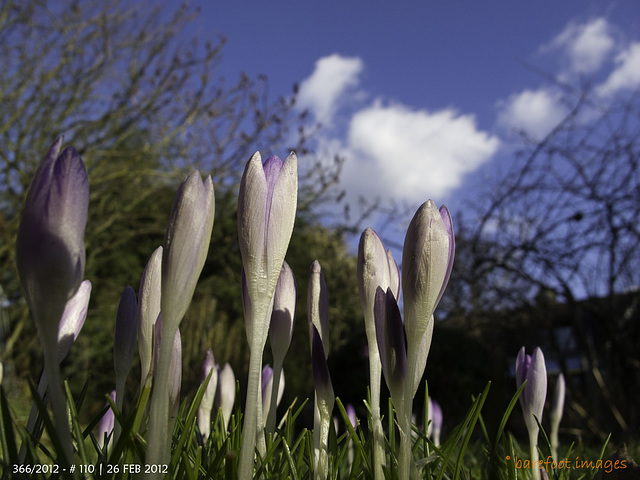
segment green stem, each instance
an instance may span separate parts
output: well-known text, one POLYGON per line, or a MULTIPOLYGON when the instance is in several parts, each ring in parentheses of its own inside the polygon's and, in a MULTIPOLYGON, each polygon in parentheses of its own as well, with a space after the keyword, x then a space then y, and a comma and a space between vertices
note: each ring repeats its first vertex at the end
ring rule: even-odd
POLYGON ((540 471, 538 463, 539 457, 537 448, 538 432, 538 427, 537 427, 529 431, 530 451, 532 472, 532 480, 541 480, 540 471))
MULTIPOLYGON (((66 468, 73 463, 73 446, 69 424, 69 419, 67 414, 66 401, 61 386, 61 380, 59 364, 57 358, 57 331, 51 338, 53 341, 48 338, 41 338, 44 352, 45 368, 45 374, 49 381, 49 394, 55 421, 56 433, 59 439, 63 449, 63 459, 66 468)), ((46 333, 41 336, 46 336, 46 333)))
POLYGON ((258 427, 258 408, 261 379, 262 355, 262 349, 255 345, 256 348, 252 348, 250 354, 246 402, 242 435, 242 442, 238 475, 239 480, 250 480, 253 478, 256 438, 258 427))
POLYGON ((371 404, 370 406, 371 410, 373 437, 373 458, 374 480, 384 480, 384 475, 383 466, 385 462, 384 441, 384 437, 380 413, 381 365, 377 346, 374 354, 370 351, 369 360, 370 374, 371 404))
MULTIPOLYGON (((164 318, 161 336, 160 350, 158 355, 157 368, 153 375, 153 386, 149 418, 148 446, 145 463, 150 465, 169 464, 169 459, 171 435, 168 431, 169 411, 169 403, 168 388, 169 372, 174 340, 178 327, 169 330, 171 324, 167 321, 167 331, 164 327, 164 318)), ((159 473, 156 474, 148 474, 146 478, 151 479, 158 479, 163 476, 159 473)))
MULTIPOLYGON (((126 375, 123 379, 116 375, 116 406, 119 412, 122 414, 123 402, 124 391, 126 382, 126 375)), ((115 445, 117 442, 121 433, 121 426, 119 421, 115 418, 114 427, 114 432, 112 441, 111 446, 115 445)))

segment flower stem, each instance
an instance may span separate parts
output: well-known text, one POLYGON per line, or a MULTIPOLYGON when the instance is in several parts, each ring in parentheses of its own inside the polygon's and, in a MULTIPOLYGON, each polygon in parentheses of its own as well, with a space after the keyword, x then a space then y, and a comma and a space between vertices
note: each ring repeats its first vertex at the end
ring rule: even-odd
POLYGON ((239 480, 251 480, 253 477, 256 437, 258 430, 258 409, 260 401, 259 395, 260 391, 262 360, 262 349, 258 348, 252 348, 250 352, 250 358, 246 402, 242 435, 242 442, 238 474, 239 480))
POLYGON ((67 467, 73 463, 73 446, 69 424, 69 419, 67 414, 66 401, 61 387, 60 370, 57 358, 57 334, 52 337, 53 341, 42 338, 42 344, 44 352, 45 368, 45 374, 49 381, 49 394, 55 421, 56 433, 63 449, 63 461, 67 467))
MULTIPOLYGON (((170 364, 174 340, 177 331, 177 327, 168 331, 163 328, 157 362, 157 371, 154 371, 152 396, 149 417, 149 425, 148 446, 145 464, 169 464, 171 432, 168 432, 169 406, 168 385, 170 364)), ((160 473, 147 475, 147 479, 157 479, 162 477, 160 473)))
POLYGON ((380 413, 380 396, 381 374, 381 365, 376 343, 376 353, 372 354, 370 345, 369 365, 370 371, 371 410, 373 437, 373 456, 374 480, 384 480, 383 466, 385 462, 384 443, 384 437, 380 413))
POLYGON ((537 447, 538 435, 539 428, 537 427, 529 431, 530 450, 532 473, 532 480, 541 480, 540 471, 538 463, 539 459, 538 451, 537 447))

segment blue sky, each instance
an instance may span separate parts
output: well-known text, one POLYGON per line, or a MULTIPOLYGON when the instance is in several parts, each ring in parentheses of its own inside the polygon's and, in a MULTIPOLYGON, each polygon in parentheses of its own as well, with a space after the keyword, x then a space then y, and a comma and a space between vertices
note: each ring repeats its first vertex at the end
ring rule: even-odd
MULTIPOLYGON (((522 129, 535 138, 543 137, 565 114, 559 103, 561 92, 536 69, 575 86, 591 78, 601 98, 640 87, 640 3, 635 0, 603 1, 572 0, 506 1, 325 1, 225 1, 201 2, 202 10, 195 26, 197 35, 214 38, 223 34, 227 39, 219 72, 233 80, 241 70, 251 75, 267 74, 272 97, 290 94, 293 83, 300 83, 300 101, 324 127, 316 139, 319 156, 340 152, 348 158, 342 181, 351 198, 379 196, 403 201, 416 208, 429 197, 456 210, 472 199, 484 179, 510 163, 514 146, 514 129, 522 129)), ((284 156, 287 152, 262 152, 284 156)))

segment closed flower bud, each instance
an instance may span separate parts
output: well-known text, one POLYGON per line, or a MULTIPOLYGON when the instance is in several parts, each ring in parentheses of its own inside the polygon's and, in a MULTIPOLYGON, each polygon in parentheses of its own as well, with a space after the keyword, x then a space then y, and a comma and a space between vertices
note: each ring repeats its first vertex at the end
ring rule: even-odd
POLYGON ((75 295, 69 299, 65 307, 58 329, 57 351, 59 364, 65 358, 71 346, 75 341, 81 331, 86 319, 89 300, 92 286, 90 280, 84 280, 80 285, 75 295))
POLYGON ((408 342, 421 342, 433 315, 435 309, 443 294, 449 279, 454 259, 455 243, 451 219, 448 209, 444 206, 438 209, 430 199, 420 207, 414 216, 407 230, 403 251, 402 285, 404 298, 404 306, 405 326, 408 342))
POLYGON ((293 333, 297 300, 297 287, 293 273, 286 261, 283 264, 274 295, 274 301, 269 332, 271 347, 275 364, 281 364, 290 345, 293 333))
POLYGON ((70 146, 60 153, 62 142, 61 136, 53 143, 37 170, 28 192, 19 227, 16 246, 16 262, 28 304, 42 335, 52 335, 55 339, 55 333, 67 300, 74 295, 83 277, 85 258, 84 235, 87 218, 89 195, 88 177, 81 156, 70 146))
POLYGON ((214 219, 215 202, 213 184, 210 176, 203 182, 198 171, 193 171, 182 183, 175 197, 165 237, 162 262, 161 301, 164 322, 172 322, 172 329, 176 328, 181 321, 191 301, 198 280, 207 256, 214 219))
POLYGON ((141 366, 141 389, 144 385, 151 368, 151 364, 153 357, 153 333, 155 324, 161 309, 161 268, 163 247, 158 247, 151 256, 143 272, 138 293, 137 323, 138 335, 138 349, 141 366))

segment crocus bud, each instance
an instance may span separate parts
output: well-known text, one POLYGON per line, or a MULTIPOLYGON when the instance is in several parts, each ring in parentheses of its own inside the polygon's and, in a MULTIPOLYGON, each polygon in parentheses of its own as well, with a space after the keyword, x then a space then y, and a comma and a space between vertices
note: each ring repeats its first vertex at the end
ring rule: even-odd
POLYGON ((254 312, 258 313, 258 318, 252 321, 247 333, 250 339, 255 330, 261 342, 266 340, 272 298, 282 267, 293 229, 297 205, 297 156, 292 153, 284 163, 276 156, 269 157, 263 164, 259 153, 255 153, 247 164, 241 182, 238 201, 238 225, 239 243, 247 285, 247 291, 254 312))
POLYGON ((378 287, 375 299, 374 311, 377 341, 383 374, 395 406, 399 406, 403 399, 407 366, 407 354, 401 315, 395 297, 389 287, 385 293, 382 288, 378 287))
POLYGON ((87 314, 88 305, 92 286, 90 280, 84 280, 80 285, 75 295, 70 298, 65 306, 58 328, 57 352, 59 364, 65 358, 71 346, 75 341, 83 327, 87 314))
POLYGON ((550 420, 551 427, 550 432, 552 451, 553 458, 558 458, 557 453, 559 442, 558 432, 563 413, 566 389, 564 375, 560 373, 557 379, 554 394, 551 405, 550 420))
POLYGON ((132 287, 128 286, 122 294, 117 313, 115 330, 114 353, 114 367, 116 374, 116 378, 126 378, 129 372, 133 358, 136 336, 136 322, 137 306, 135 293, 132 287))
MULTIPOLYGON (((177 412, 177 408, 179 405, 179 398, 181 385, 182 371, 182 361, 181 338, 179 328, 173 340, 167 380, 167 389, 158 391, 154 390, 154 395, 168 395, 169 403, 169 412, 173 417, 177 412)), ((154 328, 155 341, 154 372, 157 372, 157 367, 160 362, 159 356, 160 354, 160 347, 162 340, 162 330, 163 316, 161 312, 156 321, 154 328)))
POLYGON ((329 306, 327 288, 323 273, 319 262, 317 260, 312 263, 307 298, 310 340, 313 344, 313 334, 312 327, 316 328, 323 344, 323 351, 327 357, 329 353, 329 306))
POLYGON ((203 394, 201 402, 198 409, 197 420, 200 431, 205 441, 210 433, 211 425, 211 415, 217 387, 218 373, 215 367, 213 354, 211 349, 207 350, 205 361, 203 364, 202 381, 203 385, 209 379, 208 383, 203 394))
POLYGON ((356 414, 355 409, 352 404, 348 403, 345 407, 346 412, 350 423, 353 428, 355 429, 357 425, 357 418, 356 414))
MULTIPOLYGON (((271 400, 273 385, 274 373, 272 368, 268 365, 265 365, 262 372, 262 394, 263 416, 267 419, 270 409, 271 400)), ((279 405, 283 395, 285 385, 284 374, 282 371, 278 388, 278 392, 276 398, 276 406, 279 405)))
POLYGON ((229 420, 230 421, 234 406, 236 391, 236 381, 234 373, 229 363, 226 363, 222 369, 218 373, 218 381, 215 404, 222 413, 225 427, 228 431, 229 420))
POLYGON ((545 363, 543 353, 539 347, 536 348, 532 356, 527 355, 523 346, 516 359, 516 383, 519 388, 526 379, 527 383, 520 397, 520 402, 523 412, 526 424, 529 431, 538 430, 538 426, 534 416, 541 422, 547 390, 547 376, 545 363))
POLYGON ((21 281, 25 291, 27 302, 42 335, 49 335, 55 339, 56 331, 66 303, 75 293, 83 277, 85 258, 84 235, 87 218, 89 195, 88 177, 81 156, 70 146, 60 153, 62 142, 61 136, 53 143, 37 170, 28 192, 19 227, 16 245, 16 261, 21 281))
POLYGON ((409 344, 421 342, 433 315, 435 309, 443 294, 449 279, 454 259, 455 243, 451 219, 448 209, 443 205, 439 210, 430 199, 420 207, 414 216, 407 230, 403 251, 402 285, 404 298, 404 308, 405 328, 409 344))
POLYGON ((207 256, 214 219, 215 204, 213 183, 209 175, 203 183, 198 171, 193 171, 182 183, 175 197, 165 237, 162 260, 161 301, 164 322, 174 322, 173 328, 177 328, 188 307, 207 256))
MULTIPOLYGON (((297 300, 297 287, 293 273, 286 261, 283 264, 274 295, 274 301, 269 332, 271 347, 274 358, 274 364, 281 364, 289 347, 292 338, 297 300)), ((268 415, 263 412, 265 417, 268 415)))
POLYGON ((161 268, 163 251, 163 247, 158 247, 151 256, 142 274, 138 295, 137 323, 138 333, 138 349, 141 365, 141 386, 144 386, 151 367, 151 363, 153 358, 153 329, 161 309, 161 268))
POLYGON ((440 443, 440 437, 443 421, 443 417, 442 410, 438 402, 429 397, 428 400, 428 418, 430 422, 427 435, 432 439, 433 443, 438 447, 440 443))
MULTIPOLYGON (((104 448, 105 442, 105 437, 107 440, 107 444, 111 443, 111 436, 114 429, 115 420, 114 411, 109 407, 99 422, 97 426, 96 437, 98 444, 101 448, 104 448)), ((115 403, 115 397, 116 393, 115 390, 110 393, 111 398, 115 403)), ((105 406, 109 406, 109 402, 107 401, 105 406)))

